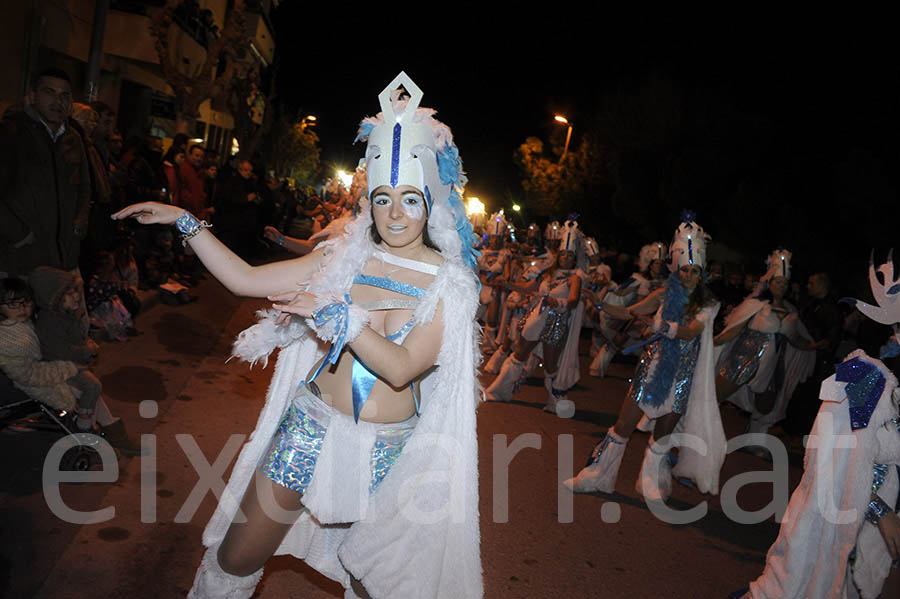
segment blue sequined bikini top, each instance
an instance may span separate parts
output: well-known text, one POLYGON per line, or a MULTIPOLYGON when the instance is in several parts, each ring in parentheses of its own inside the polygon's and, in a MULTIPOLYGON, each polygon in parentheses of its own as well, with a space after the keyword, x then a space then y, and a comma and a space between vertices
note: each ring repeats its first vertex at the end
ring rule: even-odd
MULTIPOLYGON (((354 279, 353 283, 381 288, 416 299, 397 298, 358 303, 360 307, 370 311, 379 310, 402 309, 414 310, 427 290, 409 284, 378 276, 363 274, 359 274, 354 279)), ((377 375, 367 368, 361 360, 354 356, 351 379, 354 418, 358 422, 360 413, 377 379, 377 375)), ((385 262, 427 274, 436 275, 439 267, 429 264, 402 258, 377 250, 375 257, 385 262)), ((402 327, 393 333, 386 334, 385 338, 399 345, 415 325, 414 318, 411 317, 402 327)), ((414 382, 410 382, 410 388, 412 392, 415 405, 416 414, 419 414, 419 399, 416 393, 414 382)))

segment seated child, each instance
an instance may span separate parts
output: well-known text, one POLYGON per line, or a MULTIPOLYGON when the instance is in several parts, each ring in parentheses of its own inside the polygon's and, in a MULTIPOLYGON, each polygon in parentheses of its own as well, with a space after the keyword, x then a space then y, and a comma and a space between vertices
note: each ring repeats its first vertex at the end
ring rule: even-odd
POLYGON ((173 234, 168 230, 163 230, 157 234, 154 246, 148 254, 144 262, 144 277, 151 287, 156 287, 160 292, 160 300, 167 305, 177 305, 189 303, 195 299, 189 295, 187 287, 180 282, 179 265, 174 249, 173 234))
POLYGON ((141 304, 138 293, 139 285, 139 273, 133 250, 133 241, 129 238, 120 240, 113 252, 114 256, 114 270, 112 276, 117 288, 117 293, 133 320, 140 311, 141 304))
POLYGON ((25 282, 15 278, 0 279, 0 368, 16 387, 22 390, 30 397, 56 410, 74 411, 77 402, 75 389, 66 382, 79 373, 78 367, 70 361, 54 360, 43 360, 40 343, 31 320, 33 309, 32 291, 25 282))
POLYGON ((108 252, 99 252, 97 260, 97 271, 89 281, 85 295, 88 311, 92 324, 105 331, 109 338, 120 341, 125 340, 134 329, 131 315, 118 295, 119 287, 114 275, 115 269, 115 262, 112 254, 108 252))
POLYGON ((140 455, 140 446, 127 433, 121 419, 113 417, 101 394, 103 385, 98 378, 90 369, 90 365, 99 352, 99 347, 88 335, 83 326, 82 312, 84 308, 80 304, 77 278, 64 271, 48 267, 39 267, 31 273, 30 280, 39 311, 37 315, 35 329, 40 345, 41 354, 45 359, 71 362, 78 368, 77 374, 67 380, 68 385, 80 391, 75 424, 80 431, 93 432, 95 423, 99 428, 99 432, 113 446, 125 455, 140 455))

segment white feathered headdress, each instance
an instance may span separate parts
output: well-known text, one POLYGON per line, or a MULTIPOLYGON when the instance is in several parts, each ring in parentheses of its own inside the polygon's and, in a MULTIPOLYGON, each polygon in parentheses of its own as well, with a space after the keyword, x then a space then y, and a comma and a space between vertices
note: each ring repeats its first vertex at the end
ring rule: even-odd
POLYGON ((491 236, 504 236, 506 235, 508 224, 503 209, 491 215, 490 219, 486 226, 486 232, 491 236))
POLYGON ((778 248, 766 258, 767 272, 761 280, 768 281, 775 277, 780 276, 790 280, 791 276, 791 263, 792 253, 784 248, 778 248))
POLYGON ((408 184, 422 192, 428 209, 428 230, 431 238, 445 256, 460 256, 468 266, 474 267, 478 255, 474 248, 476 240, 462 201, 462 192, 467 180, 450 129, 434 118, 435 110, 418 107, 424 92, 402 71, 378 96, 382 113, 361 121, 356 140, 368 142, 364 159, 369 196, 377 187, 386 186, 394 188, 408 184), (410 94, 408 99, 401 97, 400 86, 410 94))
POLYGON ((695 222, 696 214, 690 211, 685 211, 682 215, 682 222, 677 229, 670 247, 670 269, 673 271, 688 265, 695 265, 706 268, 706 246, 711 236, 704 231, 702 227, 695 222))
POLYGON ((640 251, 638 262, 640 272, 645 272, 649 267, 652 261, 657 259, 663 262, 665 262, 667 254, 667 245, 661 242, 655 242, 644 246, 640 251))
POLYGON ((578 253, 579 249, 582 249, 582 241, 581 243, 582 234, 578 227, 578 222, 573 219, 565 221, 560 230, 560 251, 569 251, 574 253, 578 253))
POLYGON ((559 239, 561 234, 560 225, 558 221, 552 221, 546 226, 544 238, 548 241, 552 240, 554 241, 559 239))

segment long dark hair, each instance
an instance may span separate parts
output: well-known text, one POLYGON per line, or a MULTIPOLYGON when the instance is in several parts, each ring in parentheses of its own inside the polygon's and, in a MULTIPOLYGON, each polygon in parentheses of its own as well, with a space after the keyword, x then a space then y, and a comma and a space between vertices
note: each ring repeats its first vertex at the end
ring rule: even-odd
POLYGON ((717 302, 717 298, 709 288, 701 277, 694 289, 690 294, 687 305, 685 309, 685 322, 692 320, 701 309, 717 302))

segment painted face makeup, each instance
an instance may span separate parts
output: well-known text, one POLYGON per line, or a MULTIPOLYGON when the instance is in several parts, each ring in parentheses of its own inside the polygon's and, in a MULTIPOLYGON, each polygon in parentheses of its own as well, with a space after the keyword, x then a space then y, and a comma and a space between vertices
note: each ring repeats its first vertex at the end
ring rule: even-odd
MULTIPOLYGON (((411 192, 402 193, 400 200, 400 204, 403 211, 409 219, 419 221, 425 218, 426 212, 425 203, 424 199, 419 194, 411 192)), ((384 193, 379 193, 373 200, 374 206, 391 206, 393 202, 392 198, 388 195, 384 193)))
POLYGON ((372 211, 376 226, 383 239, 391 245, 397 245, 402 246, 421 235, 427 221, 427 209, 425 199, 417 189, 410 186, 402 186, 397 189, 384 186, 377 189, 372 196, 372 211))

